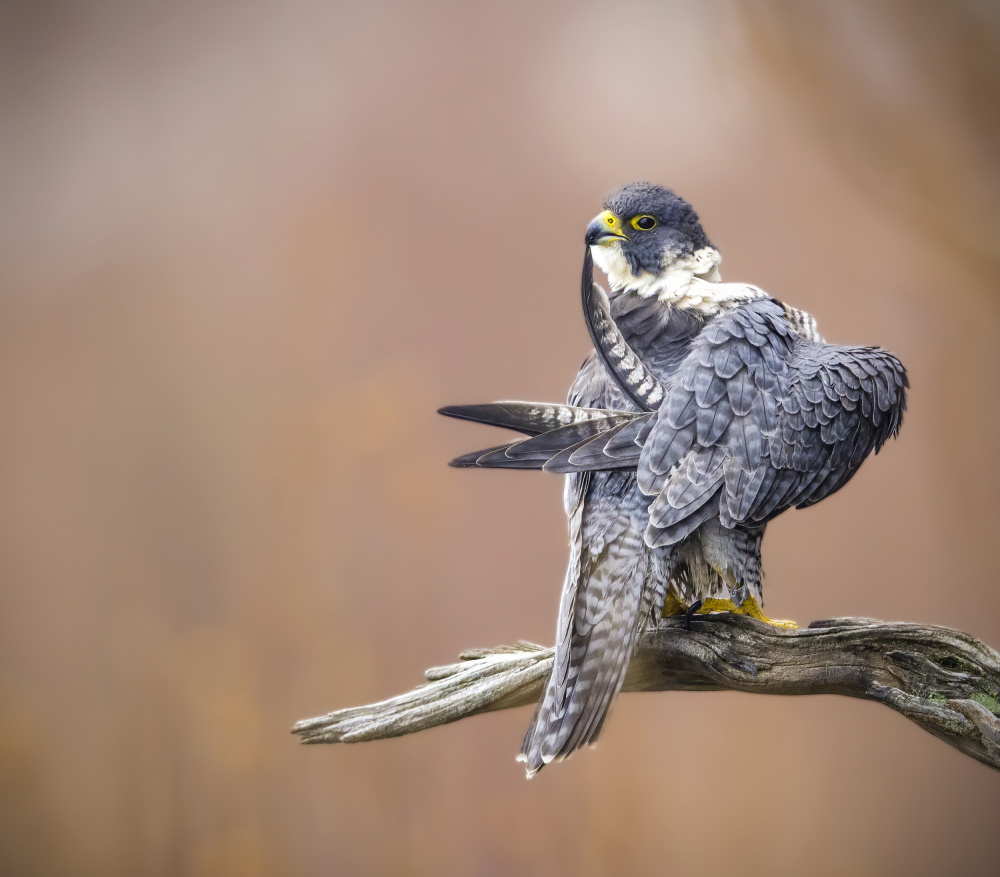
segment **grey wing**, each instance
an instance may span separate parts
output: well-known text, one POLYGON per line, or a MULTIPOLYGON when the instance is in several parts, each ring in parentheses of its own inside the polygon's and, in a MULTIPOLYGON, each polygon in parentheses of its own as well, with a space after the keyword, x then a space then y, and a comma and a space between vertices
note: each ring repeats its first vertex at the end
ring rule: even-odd
POLYGON ((699 335, 671 381, 642 450, 638 470, 639 486, 653 498, 646 538, 649 545, 672 545, 717 514, 724 526, 765 521, 791 506, 813 504, 838 489, 853 475, 865 457, 898 430, 905 403, 906 374, 893 356, 876 348, 841 348, 807 340, 793 333, 779 304, 767 299, 748 303, 713 321, 699 335))
MULTIPOLYGON (((451 461, 450 465, 459 468, 542 469, 549 471, 566 473, 618 469, 634 470, 639 458, 640 446, 627 440, 623 448, 614 453, 606 453, 605 448, 619 435, 625 439, 637 435, 652 416, 629 412, 611 412, 597 411, 593 418, 548 431, 536 436, 496 447, 466 454, 451 461)), ((490 405, 464 407, 490 410, 490 405)))
POLYGON ((752 513, 756 520, 765 520, 772 512, 772 507, 806 507, 820 501, 842 487, 852 477, 869 454, 878 452, 887 440, 898 433, 906 405, 906 390, 909 385, 905 369, 892 354, 877 348, 850 348, 812 342, 800 342, 796 347, 788 392, 781 402, 778 432, 769 440, 772 463, 802 473, 796 488, 792 488, 787 496, 768 496, 769 502, 757 504, 752 513))

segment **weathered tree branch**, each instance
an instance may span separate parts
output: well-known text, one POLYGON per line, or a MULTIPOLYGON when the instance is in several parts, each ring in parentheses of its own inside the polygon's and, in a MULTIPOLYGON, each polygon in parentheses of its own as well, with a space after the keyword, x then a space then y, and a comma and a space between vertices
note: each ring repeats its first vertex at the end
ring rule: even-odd
MULTIPOLYGON (((628 671, 624 691, 727 690, 781 695, 836 694, 884 703, 964 753, 1000 770, 1000 654, 969 635, 947 628, 860 618, 845 618, 815 622, 808 629, 790 630, 774 627, 747 617, 721 613, 696 617, 689 632, 677 618, 666 619, 644 634, 628 671)), ((522 641, 515 646, 464 652, 459 663, 426 671, 428 683, 410 692, 376 704, 340 710, 295 724, 293 731, 306 743, 359 742, 409 734, 480 713, 536 703, 552 664, 553 650, 522 641)))

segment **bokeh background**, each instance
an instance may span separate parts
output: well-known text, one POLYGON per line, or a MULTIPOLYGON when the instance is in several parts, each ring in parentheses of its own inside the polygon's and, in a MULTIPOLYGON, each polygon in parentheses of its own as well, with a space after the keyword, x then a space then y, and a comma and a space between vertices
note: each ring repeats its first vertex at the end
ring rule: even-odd
POLYGON ((764 698, 725 693, 625 696, 599 745, 527 782, 514 760, 529 710, 484 716, 406 739, 349 747, 300 747, 288 731, 294 720, 404 692, 464 648, 552 638, 567 549, 559 476, 448 470, 451 456, 497 442, 500 433, 436 417, 440 404, 515 398, 561 400, 589 345, 576 298, 583 229, 608 190, 635 178, 668 183, 694 203, 725 258, 723 276, 753 282, 815 315, 829 340, 886 345, 907 363, 913 386, 903 434, 830 501, 774 522, 764 546, 769 613, 803 622, 844 613, 954 625, 1000 647, 996 552, 1000 517, 1000 12, 992 2, 639 2, 596 3, 66 2, 27 0, 0 6, 0 872, 15 875, 212 875, 995 874, 1000 777, 880 707, 839 698, 764 698))

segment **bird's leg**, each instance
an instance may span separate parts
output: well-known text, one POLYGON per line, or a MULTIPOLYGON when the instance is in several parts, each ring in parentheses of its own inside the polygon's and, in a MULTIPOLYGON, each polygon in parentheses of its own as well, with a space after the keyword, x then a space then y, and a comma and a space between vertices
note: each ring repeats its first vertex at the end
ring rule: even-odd
POLYGON ((714 612, 727 612, 751 617, 777 627, 797 629, 798 625, 794 621, 784 620, 773 620, 765 616, 754 596, 749 596, 739 607, 730 599, 708 598, 702 604, 699 612, 703 614, 714 612))

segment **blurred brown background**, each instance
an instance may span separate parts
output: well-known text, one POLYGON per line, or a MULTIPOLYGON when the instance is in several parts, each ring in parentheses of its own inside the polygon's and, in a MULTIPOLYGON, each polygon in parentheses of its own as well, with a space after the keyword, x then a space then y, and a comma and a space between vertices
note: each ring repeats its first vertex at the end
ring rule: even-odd
POLYGON ((847 613, 954 625, 1000 647, 996 552, 1000 522, 1000 151, 1000 21, 995 3, 774 2, 531 4, 259 2, 33 2, 0 6, 0 872, 19 875, 995 874, 1000 777, 880 707, 838 698, 789 699, 696 693, 622 698, 600 746, 525 782, 515 758, 528 710, 481 717, 410 738, 354 747, 300 747, 288 731, 295 719, 400 693, 465 647, 551 638, 567 550, 559 477, 531 473, 457 472, 445 462, 500 435, 435 416, 438 405, 506 398, 561 399, 589 345, 576 298, 583 229, 609 189, 637 177, 667 183, 693 202, 725 256, 724 277, 753 282, 815 315, 829 340, 889 346, 911 370, 911 403, 901 436, 830 501, 772 524, 765 547, 769 612, 803 622, 847 613))

